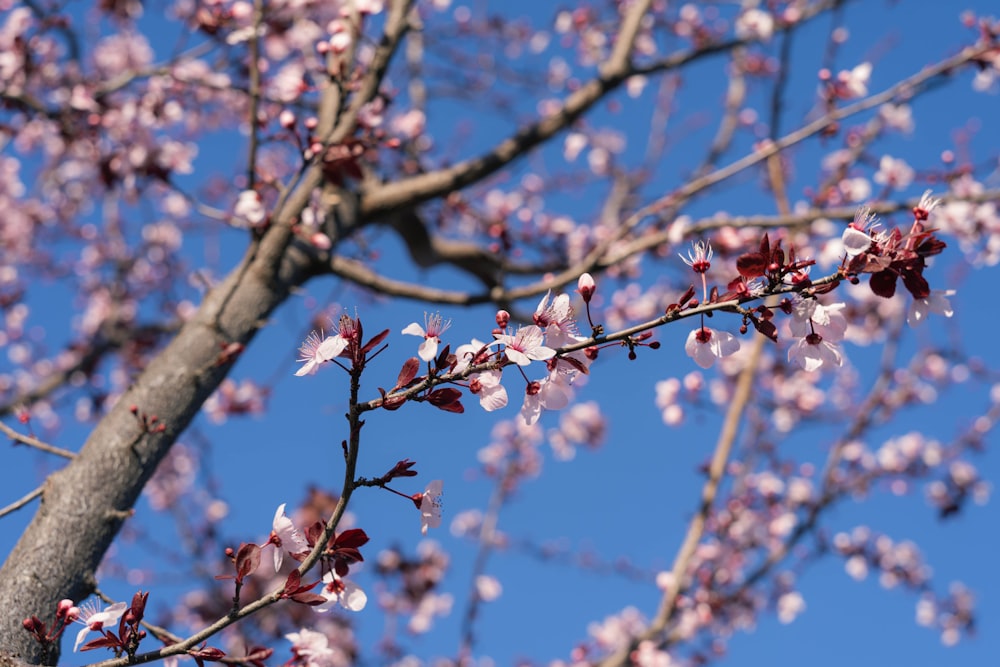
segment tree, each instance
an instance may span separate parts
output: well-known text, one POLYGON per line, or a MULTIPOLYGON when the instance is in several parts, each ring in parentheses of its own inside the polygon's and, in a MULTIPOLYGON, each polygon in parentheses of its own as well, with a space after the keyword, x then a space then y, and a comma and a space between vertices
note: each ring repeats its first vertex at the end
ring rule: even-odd
MULTIPOLYGON (((905 324, 953 322, 952 291, 962 276, 943 270, 969 259, 978 270, 996 263, 998 191, 989 187, 997 128, 968 126, 950 141, 933 130, 988 111, 1000 64, 996 21, 940 8, 919 39, 925 57, 901 75, 889 49, 864 53, 847 29, 872 30, 871 7, 829 0, 731 4, 607 3, 506 15, 444 2, 174 2, 159 6, 120 0, 80 8, 53 3, 9 2, 0 31, 3 266, 0 287, 7 357, 0 411, 17 419, 2 427, 10 440, 68 460, 4 514, 41 500, 0 570, 0 646, 13 658, 52 665, 60 659, 59 630, 113 574, 96 570, 114 543, 124 549, 156 512, 136 508, 145 487, 162 507, 185 508, 194 449, 178 445, 202 410, 219 421, 259 413, 282 392, 322 393, 348 420, 331 419, 315 449, 341 456, 323 475, 343 476, 343 483, 310 492, 299 509, 278 507, 270 539, 228 520, 215 501, 176 513, 193 539, 179 548, 204 598, 175 601, 185 612, 146 627, 147 605, 166 604, 155 580, 107 610, 77 648, 103 648, 144 661, 178 655, 261 664, 347 662, 357 657, 348 618, 316 615, 316 606, 376 613, 352 576, 362 558, 382 582, 381 610, 420 631, 448 604, 440 587, 446 556, 432 547, 413 556, 362 513, 378 489, 436 529, 441 482, 408 484, 433 454, 414 432, 428 423, 447 444, 471 411, 502 415, 478 471, 494 494, 485 512, 448 518, 478 544, 453 659, 463 662, 492 649, 478 643, 483 605, 501 590, 486 568, 489 555, 506 548, 565 563, 574 555, 533 540, 516 541, 498 531, 498 515, 540 466, 543 437, 559 456, 600 443, 607 423, 599 405, 628 389, 633 405, 652 405, 629 380, 658 362, 656 400, 668 433, 693 415, 719 431, 693 474, 700 490, 684 504, 647 508, 688 520, 660 575, 636 564, 616 568, 659 588, 659 604, 608 619, 573 651, 572 660, 605 665, 708 659, 722 651, 725 636, 771 611, 787 622, 803 609, 795 575, 821 557, 841 559, 855 578, 869 571, 918 595, 918 620, 952 643, 976 624, 969 591, 933 582, 916 546, 874 528, 840 533, 827 525, 832 508, 885 487, 899 493, 925 488, 939 517, 952 518, 989 489, 974 465, 1000 403, 984 398, 995 371, 960 345, 965 335, 911 337, 905 324), (933 435, 911 425, 915 408, 932 406, 955 385, 967 395, 955 433, 933 435), (397 420, 408 437, 406 453, 377 471, 360 453, 377 451, 376 424, 397 420), (954 94, 953 114, 914 129, 921 103, 954 94), (273 335, 259 358, 279 359, 280 382, 251 360, 257 337, 273 335), (297 311, 308 310, 314 325, 278 336, 297 311), (89 430, 78 452, 65 447, 76 421, 89 430), (401 312, 404 300, 426 304, 423 325, 401 312), (932 38, 948 21, 964 41, 932 38), (386 547, 375 563, 367 541, 378 534, 386 547), (276 309, 308 288, 310 297, 279 313, 276 309), (228 377, 243 366, 254 370, 238 384, 228 377), (796 450, 804 435, 821 449, 796 450)), ((244 494, 271 494, 275 467, 305 486, 313 470, 309 458, 276 451, 243 486, 244 494)), ((571 495, 571 506, 630 486, 609 473, 599 487, 571 495)), ((23 481, 32 462, 19 451, 7 455, 23 481)), ((393 641, 382 646, 384 660, 402 659, 407 647, 393 641)), ((605 565, 583 554, 576 565, 599 572, 605 565)))

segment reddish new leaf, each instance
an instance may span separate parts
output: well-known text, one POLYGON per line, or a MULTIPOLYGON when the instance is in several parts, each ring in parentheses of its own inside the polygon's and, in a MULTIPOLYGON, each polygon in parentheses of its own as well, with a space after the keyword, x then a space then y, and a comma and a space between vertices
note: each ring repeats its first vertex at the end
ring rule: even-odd
POLYGON ((363 529, 357 528, 347 530, 337 535, 334 541, 334 548, 338 549, 345 548, 358 548, 369 542, 369 538, 363 529))
POLYGON ((871 274, 870 287, 876 295, 886 298, 891 298, 895 293, 897 276, 896 273, 890 270, 886 270, 871 274))
POLYGON ((260 547, 253 543, 249 544, 242 544, 237 554, 236 560, 237 578, 240 581, 247 576, 251 575, 259 567, 261 555, 260 554, 260 547))
POLYGON ((759 253, 748 253, 740 256, 737 260, 737 269, 741 276, 748 280, 764 275, 765 270, 767 263, 765 256, 759 253))
POLYGON ((443 408, 460 400, 461 396, 461 392, 457 389, 450 387, 445 387, 431 392, 428 396, 428 401, 436 407, 443 408))
POLYGON ((398 376, 394 389, 399 389, 405 387, 415 378, 421 367, 421 361, 416 357, 410 357, 403 365, 398 376))
POLYGON ((366 354, 377 346, 386 338, 390 331, 389 329, 385 329, 367 342, 361 350, 362 354, 366 354))
POLYGON ((219 661, 226 657, 226 653, 220 649, 213 647, 202 647, 204 648, 193 650, 189 650, 188 654, 197 659, 212 661, 219 661))

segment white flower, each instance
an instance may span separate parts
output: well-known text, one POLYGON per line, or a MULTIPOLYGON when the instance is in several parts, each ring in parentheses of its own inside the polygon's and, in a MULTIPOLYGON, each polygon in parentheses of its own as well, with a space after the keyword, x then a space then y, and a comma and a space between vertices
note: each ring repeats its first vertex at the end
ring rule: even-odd
POLYGON ((481 405, 488 413, 507 406, 508 396, 506 389, 500 384, 503 373, 497 369, 474 374, 470 378, 469 391, 478 396, 481 405))
POLYGON ((475 580, 475 586, 477 594, 480 600, 487 602, 497 599, 502 592, 502 587, 498 580, 494 577, 489 575, 478 575, 475 580))
POLYGON ((874 176, 874 181, 881 185, 888 185, 896 189, 904 189, 912 183, 915 173, 913 169, 903 160, 887 155, 881 157, 879 170, 874 176))
POLYGON ((442 510, 442 496, 443 482, 440 480, 434 480, 429 483, 422 495, 419 507, 421 514, 421 530, 422 534, 426 535, 429 528, 436 528, 440 526, 442 510))
POLYGON ((126 602, 117 602, 99 611, 98 603, 80 606, 80 617, 75 621, 85 626, 78 632, 74 646, 74 651, 77 651, 89 632, 102 630, 105 626, 117 624, 120 618, 129 606, 126 602))
POLYGON ((868 85, 872 70, 872 65, 868 62, 863 62, 849 71, 841 71, 838 75, 838 81, 842 87, 844 97, 848 99, 862 97, 868 94, 868 85))
POLYGON ((790 333, 795 337, 804 337, 814 332, 831 342, 838 342, 844 339, 848 324, 846 319, 841 311, 846 307, 846 303, 838 303, 827 305, 820 304, 815 298, 803 298, 797 295, 792 304, 792 318, 789 322, 790 333))
POLYGON ((825 365, 830 366, 842 366, 842 355, 837 347, 816 334, 811 334, 798 340, 796 344, 789 349, 788 360, 797 364, 806 371, 816 370, 825 365))
POLYGON ((440 343, 440 335, 450 327, 450 321, 444 321, 440 314, 436 313, 428 316, 425 312, 425 325, 423 328, 415 321, 402 330, 401 334, 425 337, 418 349, 418 355, 423 361, 428 362, 434 360, 437 356, 438 347, 440 343))
POLYGON ((234 222, 239 226, 244 227, 258 227, 266 220, 267 214, 262 202, 259 194, 253 190, 246 190, 241 192, 234 207, 233 213, 235 218, 234 222))
POLYGON ((339 664, 338 659, 340 655, 329 646, 329 639, 325 634, 304 628, 300 632, 286 634, 285 638, 292 642, 292 651, 294 656, 301 658, 308 667, 323 667, 339 664))
POLYGON ((546 360, 552 358, 555 354, 555 350, 544 346, 544 334, 541 328, 536 325, 527 325, 519 328, 514 335, 500 334, 496 335, 496 340, 494 344, 504 344, 507 357, 511 362, 521 366, 528 365, 533 360, 546 360))
POLYGON ((930 313, 939 314, 949 318, 952 317, 954 312, 948 297, 955 295, 955 290, 932 290, 930 294, 927 298, 918 300, 914 299, 909 308, 907 316, 907 323, 912 327, 922 324, 930 313))
POLYGON ((332 360, 343 352, 348 343, 348 339, 340 334, 328 337, 324 337, 313 330, 300 348, 300 354, 299 361, 305 363, 295 374, 296 376, 313 375, 318 369, 320 364, 332 360))
POLYGON ((735 25, 736 36, 742 40, 753 39, 757 39, 763 41, 768 41, 773 34, 774 26, 774 20, 771 14, 767 12, 756 8, 752 8, 742 13, 737 19, 735 25))
POLYGON ((720 358, 731 355, 740 349, 740 343, 732 334, 722 331, 717 331, 707 327, 703 327, 690 332, 685 345, 685 352, 702 368, 708 368, 712 366, 716 358, 720 358))
POLYGON ((293 556, 308 551, 308 545, 305 539, 284 512, 286 506, 283 502, 276 510, 272 524, 272 530, 269 543, 274 545, 274 560, 275 572, 279 571, 283 561, 283 556, 285 552, 293 556))
POLYGON ((318 612, 327 612, 337 604, 350 611, 360 611, 366 606, 367 596, 361 588, 352 582, 342 579, 334 572, 329 572, 324 575, 323 580, 324 585, 320 592, 327 600, 327 601, 313 608, 318 612))

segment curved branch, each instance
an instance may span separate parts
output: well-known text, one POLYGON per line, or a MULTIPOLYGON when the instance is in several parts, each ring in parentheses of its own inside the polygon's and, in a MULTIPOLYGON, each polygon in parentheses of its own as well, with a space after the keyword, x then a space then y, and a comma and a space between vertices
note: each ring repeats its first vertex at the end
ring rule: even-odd
POLYGON ((642 17, 648 10, 652 0, 642 0, 631 5, 615 38, 615 49, 600 67, 598 75, 569 96, 558 110, 515 133, 484 155, 466 160, 452 167, 377 186, 361 194, 359 207, 361 220, 375 219, 404 206, 412 206, 476 182, 495 172, 547 140, 571 124, 610 92, 614 90, 635 72, 629 57, 642 17))

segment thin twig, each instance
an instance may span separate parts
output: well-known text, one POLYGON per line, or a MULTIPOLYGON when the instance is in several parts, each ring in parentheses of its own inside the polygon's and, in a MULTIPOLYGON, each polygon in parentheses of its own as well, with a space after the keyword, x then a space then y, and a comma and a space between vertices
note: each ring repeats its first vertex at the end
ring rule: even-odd
POLYGON ((0 431, 16 442, 32 447, 44 452, 52 454, 71 460, 75 458, 76 454, 68 450, 51 445, 40 440, 34 437, 22 434, 13 429, 0 421, 0 431))

